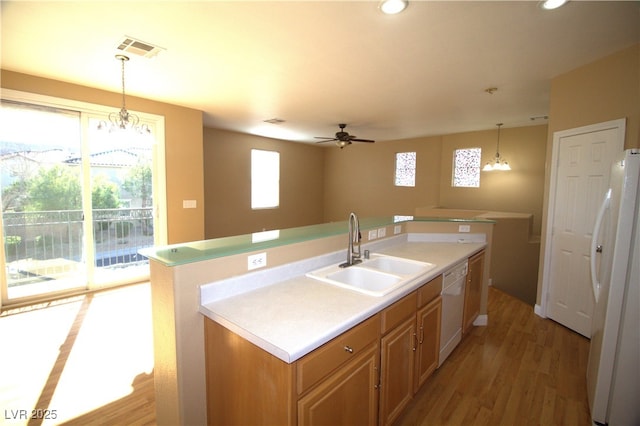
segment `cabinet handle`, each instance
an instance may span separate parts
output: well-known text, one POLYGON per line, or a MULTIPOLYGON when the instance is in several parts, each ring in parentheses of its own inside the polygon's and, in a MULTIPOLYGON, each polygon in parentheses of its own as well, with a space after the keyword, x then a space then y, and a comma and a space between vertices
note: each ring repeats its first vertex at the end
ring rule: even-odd
POLYGON ((413 345, 412 350, 415 351, 416 351, 418 342, 417 333, 413 333, 413 336, 415 344, 413 345))
POLYGON ((424 326, 425 325, 421 324, 420 331, 420 335, 419 344, 422 345, 424 341, 424 326))
POLYGON ((353 348, 349 346, 345 346, 344 349, 346 352, 353 353, 353 348))

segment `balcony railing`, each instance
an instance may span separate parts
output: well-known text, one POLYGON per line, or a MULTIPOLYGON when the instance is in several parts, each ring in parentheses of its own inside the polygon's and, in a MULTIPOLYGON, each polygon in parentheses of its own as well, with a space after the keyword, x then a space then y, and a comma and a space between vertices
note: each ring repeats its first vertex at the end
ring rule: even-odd
MULTIPOLYGON (((86 239, 84 235, 82 211, 76 210, 67 211, 5 212, 3 216, 6 263, 11 271, 13 262, 24 264, 26 260, 43 261, 55 259, 62 259, 75 262, 86 262, 87 258, 84 246, 86 239)), ((147 263, 146 259, 137 254, 138 249, 153 246, 153 220, 152 207, 146 208, 129 208, 93 210, 93 233, 95 260, 95 266, 101 268, 124 267, 131 264, 147 263)), ((31 272, 13 270, 14 274, 27 275, 31 272)))

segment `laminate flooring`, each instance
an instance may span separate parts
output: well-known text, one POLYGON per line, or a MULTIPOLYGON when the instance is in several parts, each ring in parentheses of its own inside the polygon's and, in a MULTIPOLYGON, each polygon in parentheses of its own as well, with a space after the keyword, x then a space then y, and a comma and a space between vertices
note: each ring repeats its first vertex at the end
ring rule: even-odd
POLYGON ((102 425, 155 424, 155 397, 153 381, 153 353, 150 284, 144 283, 98 292, 51 304, 47 308, 4 312, 0 319, 0 334, 2 341, 0 352, 0 424, 14 425, 102 425))
POLYGON ((586 391, 586 372, 590 340, 550 320, 536 316, 531 306, 494 288, 490 288, 488 303, 488 326, 474 328, 417 394, 396 425, 586 425, 591 424, 586 391))
MULTIPOLYGON (((68 303, 0 317, 0 335, 3 339, 0 354, 0 424, 151 425, 156 423, 153 381, 153 349, 149 284, 145 283, 87 295, 68 303), (33 409, 55 411, 56 419, 20 419, 23 409, 30 418, 33 409)), ((491 287, 489 293, 489 326, 475 327, 417 394, 395 425, 590 425, 587 401, 585 376, 589 343, 587 339, 549 320, 536 316, 530 306, 491 287)))

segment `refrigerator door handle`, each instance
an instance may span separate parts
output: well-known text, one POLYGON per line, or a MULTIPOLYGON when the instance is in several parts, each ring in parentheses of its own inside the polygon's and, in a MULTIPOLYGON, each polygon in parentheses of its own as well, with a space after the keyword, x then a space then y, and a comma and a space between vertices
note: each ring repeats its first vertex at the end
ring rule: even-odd
POLYGON ((602 202, 596 218, 592 235, 590 255, 590 262, 591 278, 594 296, 596 302, 598 301, 600 289, 600 282, 598 281, 596 267, 596 254, 602 252, 602 245, 598 244, 597 240, 605 213, 610 204, 611 194, 611 189, 608 189, 602 202))

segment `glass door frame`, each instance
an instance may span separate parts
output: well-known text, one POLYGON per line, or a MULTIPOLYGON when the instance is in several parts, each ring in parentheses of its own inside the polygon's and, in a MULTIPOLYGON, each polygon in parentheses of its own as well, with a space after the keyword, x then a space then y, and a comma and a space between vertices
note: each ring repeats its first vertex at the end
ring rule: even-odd
MULTIPOLYGON (((154 245, 166 245, 168 240, 166 189, 165 132, 165 121, 164 116, 130 110, 139 117, 142 122, 149 124, 153 128, 155 139, 152 151, 153 171, 152 170, 154 231, 154 245)), ((91 194, 83 194, 83 200, 85 247, 87 251, 87 280, 84 285, 70 290, 47 293, 19 298, 9 299, 8 290, 5 250, 4 243, 0 247, 0 311, 6 307, 17 306, 50 300, 107 287, 103 284, 97 285, 94 279, 95 265, 95 259, 93 235, 90 231, 92 222, 92 205, 91 194)), ((2 88, 0 92, 2 99, 13 101, 77 111, 80 112, 82 145, 82 175, 85 182, 90 182, 89 141, 88 127, 90 118, 103 118, 114 111, 114 107, 105 106, 91 103, 71 100, 2 88)), ((108 283, 112 286, 129 283, 128 281, 108 283)), ((0 215, 0 230, 3 225, 2 215, 0 215)), ((85 184, 82 191, 86 191, 85 184)))

